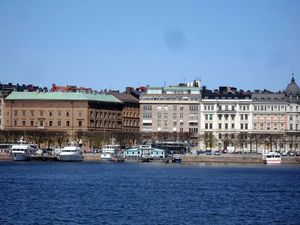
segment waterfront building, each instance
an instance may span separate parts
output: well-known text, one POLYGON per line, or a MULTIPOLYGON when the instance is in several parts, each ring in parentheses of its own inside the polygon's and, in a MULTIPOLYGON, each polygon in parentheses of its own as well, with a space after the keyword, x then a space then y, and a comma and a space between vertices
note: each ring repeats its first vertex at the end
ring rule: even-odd
POLYGON ((37 86, 35 86, 31 84, 27 85, 23 84, 23 85, 9 83, 5 84, 0 82, 0 130, 3 130, 4 128, 5 118, 4 120, 5 115, 4 111, 5 107, 5 103, 4 99, 12 92, 15 91, 22 92, 26 91, 27 92, 38 91, 36 90, 43 91, 47 91, 47 88, 41 88, 37 86))
POLYGON ((192 83, 185 83, 174 86, 162 87, 147 87, 146 92, 141 94, 140 99, 140 131, 149 134, 148 139, 156 140, 161 138, 166 139, 178 140, 183 138, 183 134, 191 134, 189 138, 196 146, 198 143, 199 122, 200 110, 201 88, 201 84, 199 80, 197 80, 192 83))
POLYGON ((139 132, 140 126, 139 127, 140 119, 140 112, 139 99, 128 93, 120 93, 117 91, 112 91, 108 93, 112 95, 113 95, 123 103, 122 114, 122 131, 131 133, 135 132, 139 132))
POLYGON ((77 92, 12 92, 5 100, 5 129, 10 130, 16 130, 25 131, 34 130, 57 131, 64 131, 72 137, 79 131, 122 131, 122 109, 123 105, 121 101, 111 95, 93 93, 77 92))
POLYGON ((4 97, 1 91, 0 92, 0 130, 3 130, 4 128, 4 114, 5 116, 4 111, 5 106, 4 97))
POLYGON ((251 103, 251 92, 238 91, 236 88, 230 87, 221 87, 217 90, 212 91, 208 90, 204 86, 202 93, 201 108, 200 119, 201 117, 200 128, 200 138, 201 142, 200 147, 202 149, 226 149, 236 145, 236 141, 241 133, 250 131, 253 128, 251 123, 252 117, 251 112, 252 108, 251 103))
POLYGON ((287 128, 288 128, 286 133, 288 142, 288 149, 293 150, 299 150, 300 146, 300 94, 300 90, 293 76, 290 83, 287 87, 285 91, 285 93, 287 100, 288 104, 287 113, 287 128))

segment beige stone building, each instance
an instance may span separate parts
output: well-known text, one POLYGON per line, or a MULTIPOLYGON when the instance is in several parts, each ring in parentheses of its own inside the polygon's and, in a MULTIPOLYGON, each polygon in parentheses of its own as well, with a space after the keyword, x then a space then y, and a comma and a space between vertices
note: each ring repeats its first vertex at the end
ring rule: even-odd
MULTIPOLYGON (((159 135, 161 133, 177 134, 188 133, 192 134, 196 139, 198 138, 199 128, 200 106, 201 94, 200 81, 195 81, 194 83, 186 84, 180 84, 177 86, 161 87, 157 88, 153 87, 148 87, 147 92, 142 94, 140 97, 140 119, 141 117, 140 126, 141 132, 155 134, 159 135)), ((177 140, 178 134, 177 136, 173 138, 177 140)))
POLYGON ((4 101, 4 97, 0 92, 0 130, 3 130, 4 128, 4 113, 5 115, 4 110, 5 105, 4 101))

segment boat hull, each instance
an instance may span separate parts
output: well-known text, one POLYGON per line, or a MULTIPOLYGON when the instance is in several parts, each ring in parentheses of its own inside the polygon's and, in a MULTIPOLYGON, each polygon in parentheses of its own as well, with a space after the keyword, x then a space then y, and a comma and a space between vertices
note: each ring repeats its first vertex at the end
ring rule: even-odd
POLYGON ((12 153, 12 157, 14 161, 25 161, 29 160, 29 158, 27 154, 25 153, 12 153))
POLYGON ((114 157, 110 154, 108 153, 104 153, 100 155, 100 159, 103 161, 113 161, 114 157))
POLYGON ((263 160, 264 164, 281 164, 281 160, 263 160))
POLYGON ((59 155, 59 160, 62 161, 66 162, 68 161, 72 162, 77 161, 83 161, 83 159, 82 155, 59 155))

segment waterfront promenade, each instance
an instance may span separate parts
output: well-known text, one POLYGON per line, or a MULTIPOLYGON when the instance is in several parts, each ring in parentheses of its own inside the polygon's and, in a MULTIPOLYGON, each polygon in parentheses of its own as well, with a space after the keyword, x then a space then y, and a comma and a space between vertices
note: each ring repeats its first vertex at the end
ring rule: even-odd
MULTIPOLYGON (((209 162, 214 163, 263 163, 261 155, 249 154, 232 154, 212 155, 208 155, 202 154, 204 155, 183 155, 182 158, 182 162, 185 163, 209 162)), ((300 166, 300 157, 295 156, 291 157, 292 156, 285 156, 287 157, 282 157, 282 164, 299 164, 300 166)), ((84 155, 84 161, 101 161, 100 158, 100 154, 98 153, 95 154, 91 153, 87 153, 85 154, 84 155)), ((0 153, 0 161, 11 161, 12 159, 10 154, 4 153, 0 153)))

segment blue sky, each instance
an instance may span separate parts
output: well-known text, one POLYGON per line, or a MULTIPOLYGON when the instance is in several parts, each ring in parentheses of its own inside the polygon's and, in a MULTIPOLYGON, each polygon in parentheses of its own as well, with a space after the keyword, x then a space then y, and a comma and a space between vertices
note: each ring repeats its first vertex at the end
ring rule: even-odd
POLYGON ((98 90, 107 88, 124 90, 126 86, 160 86, 201 79, 203 84, 212 89, 222 86, 234 86, 243 90, 266 89, 275 91, 284 89, 290 81, 292 71, 294 71, 296 80, 300 85, 300 1, 296 0, 204 0, 181 0, 109 0, 80 0, 17 1, 11 0, 0 0, 0 82, 29 83, 50 87, 53 82, 59 85, 74 85, 88 87, 98 90))

